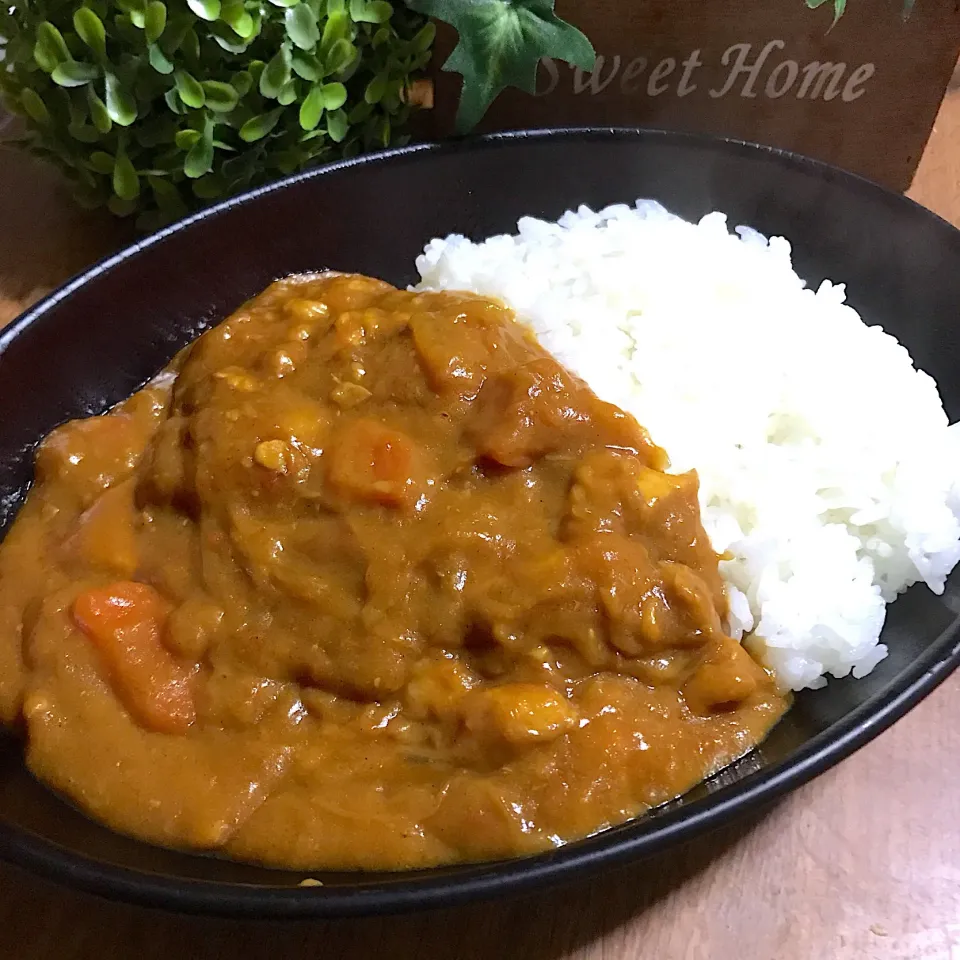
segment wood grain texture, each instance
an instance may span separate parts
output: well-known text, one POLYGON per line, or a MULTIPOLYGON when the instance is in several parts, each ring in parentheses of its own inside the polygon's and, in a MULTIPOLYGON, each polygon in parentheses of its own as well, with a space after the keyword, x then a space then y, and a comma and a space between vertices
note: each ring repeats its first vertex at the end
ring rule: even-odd
MULTIPOLYGON (((611 872, 599 878, 524 899, 391 919, 316 923, 229 922, 180 917, 111 903, 61 888, 6 866, 0 866, 0 960, 302 960, 370 960, 639 960, 960 960, 960 676, 954 676, 892 729, 836 768, 758 816, 653 860, 611 872)), ((0 297, 8 297, 8 311, 106 250, 117 237, 113 224, 77 217, 41 176, 0 152, 0 297)), ((910 194, 960 225, 960 91, 946 101, 910 194)))

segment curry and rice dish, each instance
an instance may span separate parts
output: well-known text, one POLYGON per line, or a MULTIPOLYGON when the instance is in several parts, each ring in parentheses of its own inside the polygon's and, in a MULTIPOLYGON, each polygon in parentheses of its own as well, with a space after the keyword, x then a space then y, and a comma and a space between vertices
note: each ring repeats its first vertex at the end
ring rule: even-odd
POLYGON ((365 277, 327 274, 281 280, 181 353, 168 370, 110 414, 61 426, 38 447, 35 485, 0 551, 0 706, 5 721, 23 726, 30 770, 98 820, 152 842, 289 867, 404 868, 541 851, 623 821, 680 794, 757 744, 788 707, 771 674, 723 631, 726 603, 716 555, 701 525, 696 474, 668 475, 666 457, 633 418, 603 401, 555 361, 499 303, 470 294, 405 292, 365 277))
POLYGON ((397 869, 524 855, 589 835, 676 797, 756 746, 788 708, 792 692, 870 673, 888 653, 880 638, 887 604, 916 582, 940 594, 960 555, 960 427, 949 424, 935 384, 892 336, 865 323, 828 280, 812 291, 792 268, 788 241, 728 226, 719 212, 689 224, 648 200, 594 212, 582 206, 553 223, 523 217, 514 236, 432 239, 416 263, 422 282, 411 292, 362 276, 324 274, 283 279, 185 349, 161 375, 108 415, 62 425, 38 446, 34 487, 0 549, 0 719, 23 732, 29 769, 97 820, 154 843, 291 868, 397 869))

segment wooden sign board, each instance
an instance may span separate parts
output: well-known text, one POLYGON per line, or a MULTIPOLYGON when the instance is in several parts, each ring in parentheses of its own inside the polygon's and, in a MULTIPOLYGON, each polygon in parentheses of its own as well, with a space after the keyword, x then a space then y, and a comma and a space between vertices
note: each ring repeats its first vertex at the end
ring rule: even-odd
MULTIPOLYGON (((499 97, 479 128, 486 131, 571 125, 646 126, 716 133, 797 151, 844 167, 900 191, 908 188, 960 53, 960 5, 952 0, 916 0, 911 16, 903 18, 901 0, 850 0, 846 12, 834 27, 831 2, 812 10, 798 0, 557 0, 557 12, 589 36, 599 56, 591 74, 551 60, 541 62, 536 96, 509 89, 499 97)), ((451 133, 460 78, 438 71, 457 39, 452 32, 440 31, 436 57, 436 104, 430 124, 433 137, 451 133)))

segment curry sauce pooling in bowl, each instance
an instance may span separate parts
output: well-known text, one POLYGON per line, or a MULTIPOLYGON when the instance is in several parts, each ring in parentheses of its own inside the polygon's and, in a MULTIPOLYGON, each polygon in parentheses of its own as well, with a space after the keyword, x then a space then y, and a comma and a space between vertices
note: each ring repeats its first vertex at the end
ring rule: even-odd
POLYGON ((0 551, 0 711, 9 724, 23 723, 29 768, 97 819, 147 841, 294 868, 404 868, 530 853, 596 832, 676 796, 756 745, 787 708, 771 677, 722 631, 724 600, 716 558, 700 523, 695 475, 668 475, 666 456, 629 415, 602 401, 540 348, 502 305, 467 294, 404 292, 365 276, 319 275, 282 280, 187 348, 164 374, 108 415, 65 424, 43 441, 36 456, 36 483, 0 551))

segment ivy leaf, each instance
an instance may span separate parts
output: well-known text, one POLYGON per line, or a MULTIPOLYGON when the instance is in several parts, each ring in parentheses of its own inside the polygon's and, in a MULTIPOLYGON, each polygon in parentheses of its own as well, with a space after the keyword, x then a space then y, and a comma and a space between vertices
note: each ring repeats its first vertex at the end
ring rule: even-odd
POLYGON ((530 93, 534 93, 537 67, 542 56, 558 59, 589 71, 595 64, 595 51, 582 32, 554 15, 554 0, 408 0, 408 7, 454 26, 459 35, 459 42, 443 67, 444 71, 459 73, 464 77, 456 123, 457 132, 463 133, 475 126, 499 93, 508 85, 530 93))
POLYGON ((805 5, 810 9, 816 9, 831 1, 834 8, 834 15, 833 22, 830 29, 834 27, 842 16, 845 11, 846 4, 846 0, 805 0, 805 5))

